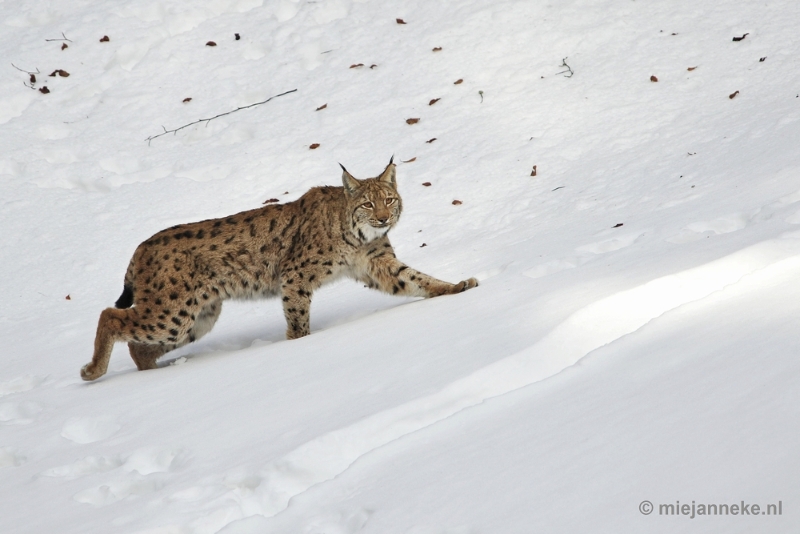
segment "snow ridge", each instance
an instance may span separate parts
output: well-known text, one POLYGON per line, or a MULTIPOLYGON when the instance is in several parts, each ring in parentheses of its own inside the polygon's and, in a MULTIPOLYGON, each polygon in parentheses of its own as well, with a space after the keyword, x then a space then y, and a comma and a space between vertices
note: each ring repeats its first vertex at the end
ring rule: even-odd
POLYGON ((262 472, 262 483, 249 495, 236 494, 243 515, 274 516, 288 507, 291 498, 342 473, 361 457, 376 449, 487 400, 533 384, 556 374, 595 350, 639 329, 652 320, 677 307, 699 300, 739 282, 742 278, 791 257, 800 257, 800 232, 786 233, 780 238, 766 241, 698 267, 660 278, 594 302, 573 314, 533 346, 485 367, 449 385, 436 393, 375 414, 353 425, 330 432, 306 443, 266 466, 262 472))

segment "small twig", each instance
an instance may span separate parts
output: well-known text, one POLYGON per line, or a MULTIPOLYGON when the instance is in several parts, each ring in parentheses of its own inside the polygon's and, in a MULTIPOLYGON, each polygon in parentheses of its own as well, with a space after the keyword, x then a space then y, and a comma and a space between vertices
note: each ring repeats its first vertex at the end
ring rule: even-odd
POLYGON ((65 41, 74 42, 67 38, 66 38, 65 34, 62 31, 62 39, 45 39, 46 42, 59 41, 65 41))
POLYGON ((210 118, 200 119, 182 126, 178 128, 170 130, 167 129, 162 125, 164 132, 144 139, 149 143, 154 139, 170 133, 176 134, 179 131, 190 126, 203 122, 206 122, 206 126, 208 126, 208 122, 217 118, 245 109, 251 108, 268 102, 275 98, 298 91, 294 89, 277 95, 275 95, 263 101, 240 107, 230 111, 216 115, 210 118))
POLYGON ((555 74, 557 75, 561 74, 570 73, 567 75, 565 75, 565 77, 570 78, 574 75, 574 73, 570 66, 566 63, 566 59, 568 59, 568 57, 566 57, 562 59, 562 67, 566 67, 568 69, 555 74))
POLYGON ((24 72, 28 74, 39 74, 40 72, 38 68, 37 69, 35 72, 33 72, 22 69, 11 63, 12 67, 22 72, 24 72))

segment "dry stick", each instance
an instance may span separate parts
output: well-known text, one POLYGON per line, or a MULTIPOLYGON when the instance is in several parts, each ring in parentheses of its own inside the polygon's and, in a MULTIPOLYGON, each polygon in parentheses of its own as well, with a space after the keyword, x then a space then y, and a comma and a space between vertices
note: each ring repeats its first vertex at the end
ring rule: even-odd
POLYGON ((172 130, 168 130, 162 126, 165 132, 149 137, 144 141, 147 141, 149 146, 152 140, 161 136, 171 133, 175 134, 180 130, 198 123, 206 122, 206 126, 210 121, 223 116, 231 114, 238 111, 266 103, 275 98, 298 91, 295 89, 276 95, 275 95, 263 101, 234 109, 234 110, 219 114, 210 118, 202 119, 192 122, 172 130))
POLYGON ((33 72, 22 69, 11 63, 12 67, 22 72, 24 72, 28 74, 39 74, 40 72, 38 68, 37 68, 36 72, 33 72))
POLYGON ((62 35, 63 39, 45 39, 46 42, 61 41, 65 41, 74 42, 66 37, 64 33, 62 31, 62 35))

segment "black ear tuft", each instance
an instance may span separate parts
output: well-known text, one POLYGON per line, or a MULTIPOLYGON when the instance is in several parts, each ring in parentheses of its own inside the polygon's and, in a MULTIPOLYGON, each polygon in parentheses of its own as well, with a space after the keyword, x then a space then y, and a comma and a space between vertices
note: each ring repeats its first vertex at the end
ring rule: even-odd
POLYGON ((392 155, 390 159, 389 165, 392 165, 393 163, 393 159, 394 155, 392 155))
POLYGON ((393 163, 393 156, 392 159, 386 167, 381 175, 377 177, 378 180, 392 185, 392 186, 396 187, 396 167, 393 163))
POLYGON ((351 195, 355 193, 359 186, 359 181, 348 172, 344 166, 340 164, 340 166, 343 170, 342 179, 343 184, 346 194, 351 195))

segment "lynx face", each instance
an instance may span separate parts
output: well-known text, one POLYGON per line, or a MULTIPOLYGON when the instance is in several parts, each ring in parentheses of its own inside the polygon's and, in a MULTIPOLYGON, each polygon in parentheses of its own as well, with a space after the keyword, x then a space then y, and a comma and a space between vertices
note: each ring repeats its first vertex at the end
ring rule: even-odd
POLYGON ((383 236, 398 222, 402 209, 402 201, 396 188, 395 171, 394 165, 390 165, 380 176, 371 179, 357 180, 344 169, 343 180, 345 194, 347 198, 353 232, 357 234, 363 243, 368 243, 383 236))

